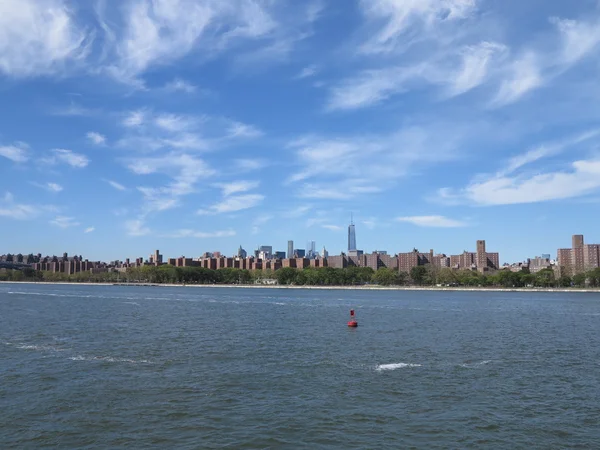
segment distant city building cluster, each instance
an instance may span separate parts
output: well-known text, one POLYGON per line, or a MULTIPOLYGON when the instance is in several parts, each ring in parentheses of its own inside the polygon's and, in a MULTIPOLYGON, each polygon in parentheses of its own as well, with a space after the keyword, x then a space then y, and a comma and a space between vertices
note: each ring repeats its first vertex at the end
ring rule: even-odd
POLYGON ((215 270, 228 268, 251 270, 277 270, 283 268, 294 268, 298 269, 328 267, 334 268, 369 267, 375 270, 386 268, 409 273, 414 267, 425 266, 436 268, 463 269, 477 271, 482 273, 499 270, 508 270, 516 272, 526 270, 532 273, 551 268, 558 276, 572 276, 599 267, 600 261, 600 244, 584 244, 583 235, 574 235, 572 239, 572 248, 558 250, 556 260, 552 260, 550 254, 543 254, 519 263, 501 265, 498 252, 487 252, 485 240, 477 240, 474 252, 466 251, 457 255, 448 255, 436 253, 432 250, 421 252, 416 249, 412 251, 391 256, 385 251, 377 251, 367 254, 357 248, 355 226, 352 219, 348 229, 348 251, 339 255, 330 255, 324 246, 320 254, 316 249, 315 241, 308 242, 305 249, 295 248, 293 239, 287 242, 287 251, 274 251, 272 246, 265 245, 259 247, 250 255, 240 246, 236 255, 226 256, 218 252, 208 252, 196 258, 182 256, 164 260, 158 249, 146 259, 142 257, 131 260, 106 262, 85 260, 80 256, 69 256, 65 253, 62 257, 35 255, 0 255, 0 269, 29 266, 35 270, 58 273, 73 274, 84 272, 98 273, 117 271, 123 272, 130 268, 168 264, 175 267, 198 267, 215 270))

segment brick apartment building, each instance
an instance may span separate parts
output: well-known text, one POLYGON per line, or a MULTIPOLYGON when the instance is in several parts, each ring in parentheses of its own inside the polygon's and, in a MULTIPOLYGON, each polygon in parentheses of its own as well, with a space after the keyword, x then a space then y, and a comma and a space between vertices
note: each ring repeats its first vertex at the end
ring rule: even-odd
POLYGON ((557 262, 559 269, 560 275, 571 276, 591 270, 600 267, 600 244, 584 244, 584 235, 572 235, 572 248, 558 249, 557 254, 557 262))

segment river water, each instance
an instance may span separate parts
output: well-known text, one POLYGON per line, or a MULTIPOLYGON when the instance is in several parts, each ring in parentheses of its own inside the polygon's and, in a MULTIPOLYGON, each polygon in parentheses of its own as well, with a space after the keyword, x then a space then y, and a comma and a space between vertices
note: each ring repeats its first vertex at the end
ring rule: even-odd
POLYGON ((600 294, 315 290, 83 286, 0 284, 0 449, 55 448, 76 449, 95 448, 259 449, 376 448, 492 448, 503 449, 598 448, 600 441, 600 294), (356 310, 359 328, 347 328, 350 307, 356 310))

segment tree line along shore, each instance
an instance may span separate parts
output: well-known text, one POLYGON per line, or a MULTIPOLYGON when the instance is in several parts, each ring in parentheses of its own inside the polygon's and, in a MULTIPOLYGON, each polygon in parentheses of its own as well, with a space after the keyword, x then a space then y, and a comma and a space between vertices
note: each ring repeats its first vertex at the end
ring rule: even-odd
POLYGON ((137 268, 129 268, 124 272, 103 272, 97 273, 85 272, 71 274, 37 271, 30 268, 0 271, 0 281, 59 282, 178 284, 200 284, 250 285, 268 282, 283 285, 308 286, 354 286, 365 285, 394 286, 424 286, 523 288, 527 287, 544 288, 569 288, 600 287, 600 268, 570 277, 566 276, 556 277, 554 270, 546 269, 534 273, 503 270, 488 274, 483 274, 476 271, 422 266, 414 267, 409 273, 381 267, 377 272, 368 267, 330 268, 308 268, 304 269, 284 268, 275 271, 265 270, 254 271, 230 268, 214 270, 196 267, 179 267, 164 265, 162 266, 145 266, 137 268))

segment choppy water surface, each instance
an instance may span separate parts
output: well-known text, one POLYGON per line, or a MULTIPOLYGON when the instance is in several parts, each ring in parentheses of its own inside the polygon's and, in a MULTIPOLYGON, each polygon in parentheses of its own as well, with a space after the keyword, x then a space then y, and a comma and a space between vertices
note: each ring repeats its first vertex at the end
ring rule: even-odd
POLYGON ((253 448, 598 448, 600 438, 600 294, 584 294, 367 291, 16 285, 0 284, 0 448, 253 448), (359 328, 350 330, 346 325, 349 308, 356 308, 359 328))

